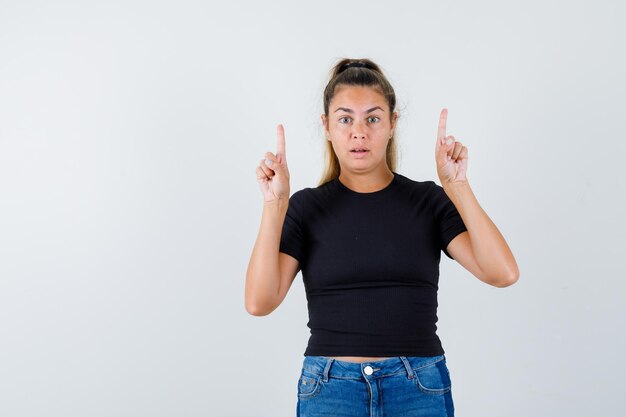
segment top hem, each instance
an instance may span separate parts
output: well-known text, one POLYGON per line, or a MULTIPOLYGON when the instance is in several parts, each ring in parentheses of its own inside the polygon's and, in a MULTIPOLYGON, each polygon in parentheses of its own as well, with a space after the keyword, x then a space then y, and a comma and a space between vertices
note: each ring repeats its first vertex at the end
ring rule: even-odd
POLYGON ((442 347, 441 349, 425 350, 395 351, 351 351, 353 352, 328 351, 309 349, 305 350, 304 356, 343 356, 366 357, 387 357, 410 356, 428 357, 441 355, 445 354, 445 350, 442 347))

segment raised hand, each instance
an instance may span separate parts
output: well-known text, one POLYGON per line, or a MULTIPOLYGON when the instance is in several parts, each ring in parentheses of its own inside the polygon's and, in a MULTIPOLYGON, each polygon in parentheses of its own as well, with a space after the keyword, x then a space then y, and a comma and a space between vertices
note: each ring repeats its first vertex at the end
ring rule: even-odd
POLYGON ((269 152, 265 152, 265 158, 261 160, 260 164, 256 170, 257 179, 261 190, 264 196, 264 201, 267 202, 275 201, 279 199, 283 199, 288 200, 290 196, 289 173, 287 163, 285 148, 284 126, 280 123, 277 127, 277 147, 276 154, 269 152))
POLYGON ((452 135, 446 136, 447 109, 445 108, 441 111, 440 115, 435 153, 438 176, 442 185, 467 181, 466 176, 468 161, 468 152, 467 147, 463 146, 461 142, 456 141, 452 135))

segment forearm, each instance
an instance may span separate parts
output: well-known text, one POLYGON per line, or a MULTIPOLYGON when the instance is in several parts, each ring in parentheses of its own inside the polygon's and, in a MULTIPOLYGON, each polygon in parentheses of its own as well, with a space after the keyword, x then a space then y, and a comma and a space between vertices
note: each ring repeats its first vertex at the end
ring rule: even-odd
POLYGON ((249 263, 246 275, 245 302, 246 308, 249 312, 261 313, 270 308, 276 300, 279 290, 280 281, 279 256, 280 237, 288 206, 288 200, 279 200, 275 202, 264 202, 261 224, 249 263))
POLYGON ((467 180, 456 184, 442 184, 445 191, 459 212, 468 230, 472 248, 476 261, 485 275, 494 283, 506 284, 516 281, 519 276, 519 270, 514 257, 506 241, 496 226, 479 204, 467 180))

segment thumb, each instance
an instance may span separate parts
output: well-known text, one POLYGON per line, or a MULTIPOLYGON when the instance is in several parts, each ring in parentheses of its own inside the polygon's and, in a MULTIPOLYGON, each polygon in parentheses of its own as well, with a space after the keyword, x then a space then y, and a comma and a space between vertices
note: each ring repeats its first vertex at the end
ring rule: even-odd
POLYGON ((264 161, 265 165, 274 171, 277 175, 281 176, 285 174, 286 165, 285 161, 280 158, 276 155, 271 152, 266 152, 264 161))

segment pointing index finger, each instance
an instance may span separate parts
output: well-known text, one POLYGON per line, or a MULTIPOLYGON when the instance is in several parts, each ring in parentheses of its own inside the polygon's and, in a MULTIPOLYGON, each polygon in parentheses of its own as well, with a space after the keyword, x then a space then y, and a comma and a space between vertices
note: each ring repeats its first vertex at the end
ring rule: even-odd
POLYGON ((447 108, 445 108, 441 110, 438 129, 438 137, 439 143, 442 143, 446 135, 446 130, 447 112, 447 108))
POLYGON ((285 141, 284 128, 282 124, 277 125, 277 150, 276 155, 282 157, 284 161, 286 159, 285 148, 285 141))

